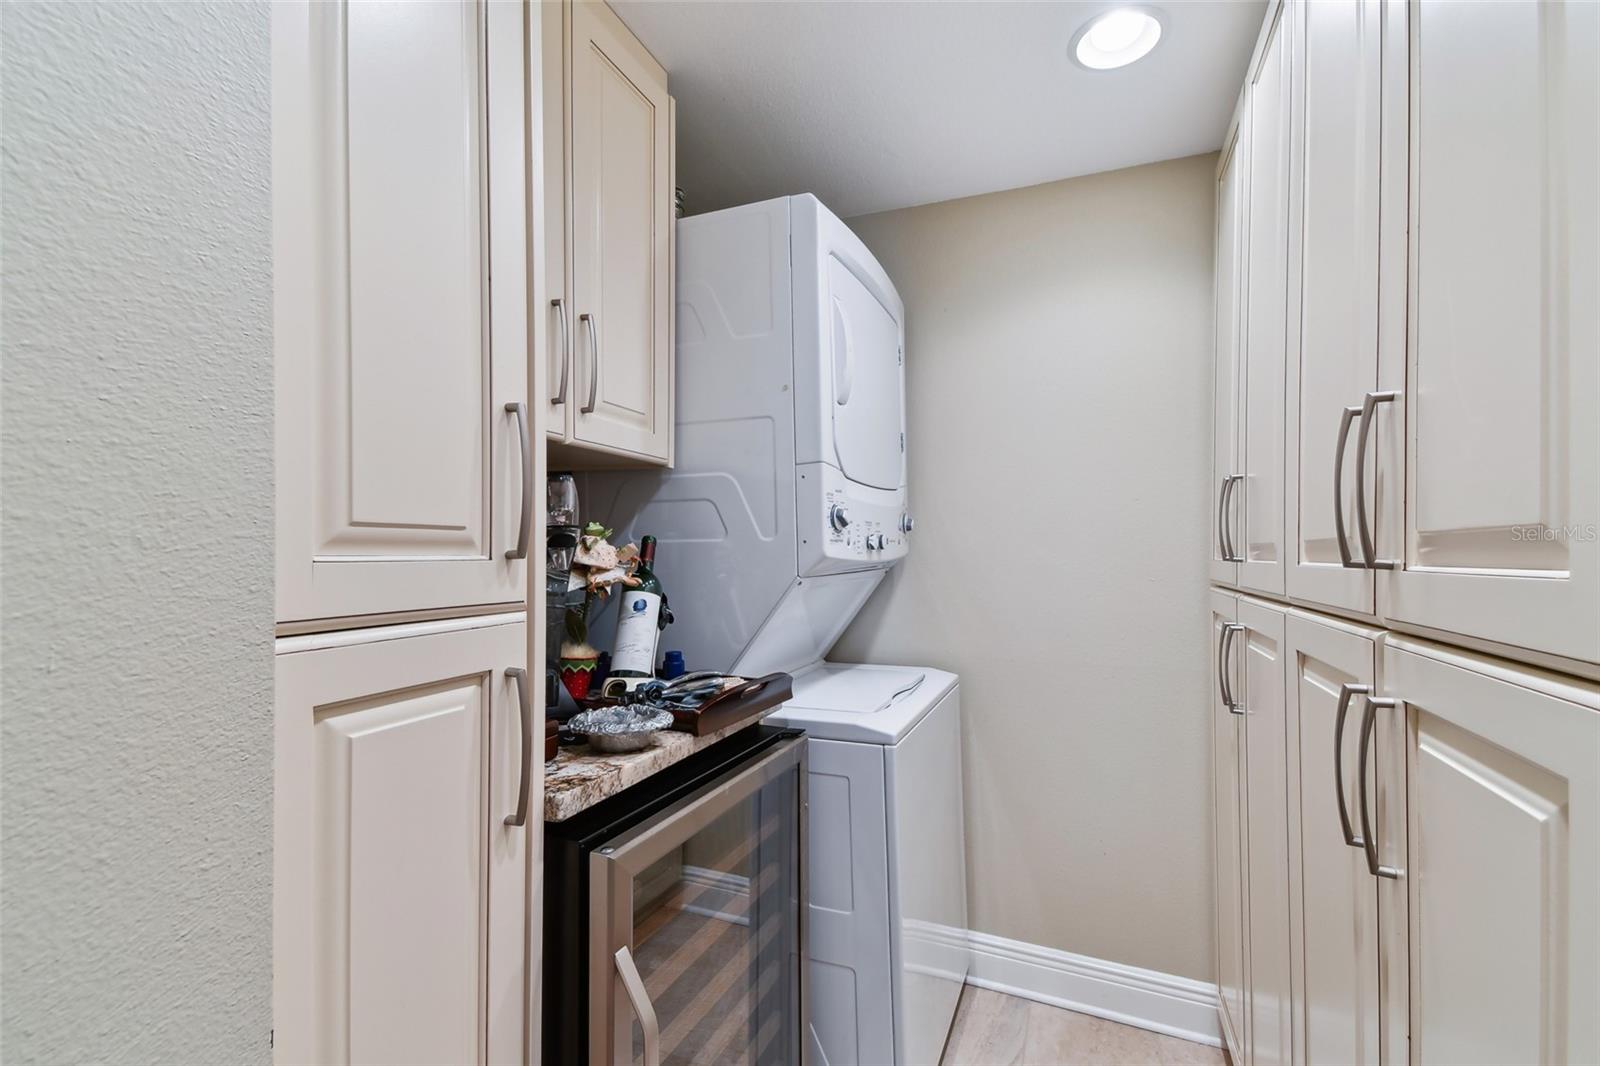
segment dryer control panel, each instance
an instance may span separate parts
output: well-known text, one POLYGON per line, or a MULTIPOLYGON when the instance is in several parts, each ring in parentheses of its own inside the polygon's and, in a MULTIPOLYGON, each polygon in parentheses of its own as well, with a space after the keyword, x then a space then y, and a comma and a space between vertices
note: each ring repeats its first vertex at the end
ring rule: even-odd
POLYGON ((910 539, 905 490, 881 490, 849 481, 838 469, 824 462, 800 466, 796 483, 799 567, 800 577, 892 565, 907 554, 910 539))

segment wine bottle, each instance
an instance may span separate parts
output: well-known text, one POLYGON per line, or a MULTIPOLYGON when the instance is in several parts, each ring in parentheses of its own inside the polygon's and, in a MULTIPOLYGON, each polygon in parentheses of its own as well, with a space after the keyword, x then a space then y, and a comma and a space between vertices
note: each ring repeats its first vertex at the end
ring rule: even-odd
POLYGON ((642 679, 654 678, 656 653, 661 629, 666 625, 663 613, 665 594, 661 583, 653 571, 657 538, 648 535, 641 538, 639 564, 634 574, 640 585, 622 589, 619 599, 616 633, 612 654, 610 677, 642 679))

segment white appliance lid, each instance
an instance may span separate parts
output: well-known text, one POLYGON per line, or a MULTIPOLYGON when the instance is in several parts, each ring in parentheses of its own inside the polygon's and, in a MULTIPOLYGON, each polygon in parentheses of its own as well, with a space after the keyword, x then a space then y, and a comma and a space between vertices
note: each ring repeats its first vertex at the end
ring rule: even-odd
POLYGON ((793 698, 771 715, 770 721, 806 730, 809 735, 821 739, 883 744, 896 744, 957 684, 958 675, 931 668, 854 664, 821 663, 795 677, 793 698))

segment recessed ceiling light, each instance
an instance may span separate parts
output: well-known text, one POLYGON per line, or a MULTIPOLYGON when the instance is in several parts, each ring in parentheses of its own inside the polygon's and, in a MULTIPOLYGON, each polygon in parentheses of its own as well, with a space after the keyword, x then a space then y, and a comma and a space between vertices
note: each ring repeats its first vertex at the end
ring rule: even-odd
POLYGON ((1079 64, 1091 70, 1105 70, 1125 66, 1143 57, 1155 47, 1162 35, 1162 25, 1155 10, 1141 7, 1119 7, 1099 15, 1084 26, 1073 38, 1071 51, 1079 64))

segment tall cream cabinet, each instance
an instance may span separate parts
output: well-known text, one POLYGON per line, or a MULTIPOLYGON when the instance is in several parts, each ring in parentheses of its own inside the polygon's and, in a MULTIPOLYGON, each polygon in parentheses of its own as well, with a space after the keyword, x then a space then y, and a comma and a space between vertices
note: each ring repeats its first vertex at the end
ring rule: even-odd
POLYGON ((1371 408, 1380 491, 1374 557, 1379 567, 1379 610, 1394 623, 1494 642, 1518 653, 1541 653, 1600 664, 1600 335, 1600 221, 1595 190, 1600 187, 1600 6, 1590 3, 1479 3, 1388 5, 1385 14, 1385 54, 1393 60, 1385 75, 1385 227, 1382 236, 1382 379, 1371 408))
POLYGON ((277 656, 274 965, 274 1053, 279 1063, 512 1063, 526 1060, 528 832, 532 767, 519 756, 532 727, 533 680, 524 671, 527 635, 524 614, 518 613, 282 639, 277 656))
POLYGON ((1238 416, 1241 429, 1237 537, 1234 544, 1240 587, 1280 595, 1284 589, 1284 526, 1283 475, 1284 378, 1289 312, 1288 259, 1292 242, 1288 189, 1291 178, 1292 121, 1291 108, 1292 49, 1287 17, 1270 19, 1244 92, 1248 142, 1244 155, 1244 239, 1242 375, 1238 416))
POLYGON ((670 464, 672 458, 674 365, 672 327, 673 121, 666 74, 608 6, 596 0, 537 5, 542 27, 545 204, 547 223, 543 244, 550 289, 533 319, 551 348, 547 389, 552 456, 570 466, 670 464))
POLYGON ((1220 1026, 1226 1043, 1238 1055, 1248 1038, 1245 995, 1246 985, 1247 921, 1246 818, 1244 710, 1237 691, 1239 678, 1233 651, 1244 628, 1238 621, 1238 597, 1214 588, 1211 592, 1211 635, 1214 667, 1210 689, 1212 753, 1216 981, 1219 995, 1220 1026))
POLYGON ((527 1063, 536 1024, 538 863, 542 761, 531 758, 542 693, 526 669, 539 658, 543 627, 527 626, 531 554, 542 541, 543 409, 530 409, 529 311, 530 198, 524 5, 436 0, 399 4, 284 1, 271 7, 276 390, 277 612, 275 727, 273 1057, 282 1064, 377 1062, 527 1063))
POLYGON ((1600 8, 1586 3, 1372 0, 1280 0, 1270 5, 1218 169, 1217 293, 1212 624, 1217 977, 1223 1034, 1236 1063, 1594 1062, 1600 1052, 1600 596, 1600 222, 1591 190, 1600 186, 1600 8))
POLYGON ((1366 698, 1381 692, 1382 631, 1307 612, 1290 610, 1286 621, 1286 695, 1291 775, 1291 897, 1295 905, 1295 973, 1300 990, 1295 1043, 1296 1061, 1363 1065, 1405 1061, 1407 987, 1406 908, 1404 884, 1370 873, 1364 822, 1381 826, 1403 807, 1404 762, 1389 743, 1374 745, 1365 730, 1366 698))
POLYGON ((1236 1056, 1245 1054, 1252 1063, 1288 1063, 1291 1059, 1292 1024, 1290 858, 1288 847, 1288 766, 1286 747, 1284 611, 1269 602, 1213 590, 1212 605, 1215 672, 1213 679, 1213 784, 1216 806, 1214 834, 1217 920, 1218 983, 1223 1029, 1236 1056))
POLYGON ((1380 773, 1404 781, 1404 801, 1376 813, 1369 829, 1369 869, 1405 889, 1408 918, 1410 1056, 1420 1063, 1510 1062, 1585 1063, 1600 1061, 1600 845, 1600 689, 1398 636, 1384 647, 1382 695, 1367 702, 1362 735, 1371 736, 1380 773))
POLYGON ((1215 495, 1215 526, 1212 537, 1209 571, 1213 583, 1237 585, 1239 556, 1235 543, 1238 525, 1236 499, 1241 467, 1240 385, 1242 378, 1243 331, 1244 221, 1247 209, 1243 199, 1248 141, 1248 109, 1242 104, 1225 140, 1218 167, 1216 201, 1217 224, 1214 266, 1214 333, 1215 355, 1213 382, 1214 418, 1212 475, 1215 495))
POLYGON ((1305 4, 1294 12, 1295 97, 1298 114, 1298 314, 1287 359, 1285 470, 1287 561, 1284 590, 1288 596, 1368 615, 1374 608, 1374 571, 1359 565, 1361 549, 1350 532, 1358 512, 1356 487, 1371 484, 1371 460, 1358 471, 1354 466, 1362 398, 1377 387, 1381 7, 1378 0, 1305 4))
POLYGON ((409 5, 290 2, 273 9, 273 132, 276 386, 277 610, 279 621, 320 620, 522 602, 535 498, 528 408, 527 275, 521 14, 504 5, 430 1, 409 5))
POLYGON ((1273 4, 1219 165, 1218 314, 1215 382, 1217 532, 1211 553, 1213 581, 1592 679, 1600 676, 1600 421, 1600 218, 1591 192, 1600 182, 1600 7, 1583 3, 1366 0, 1273 4), (1221 306, 1235 288, 1243 307, 1221 306))

